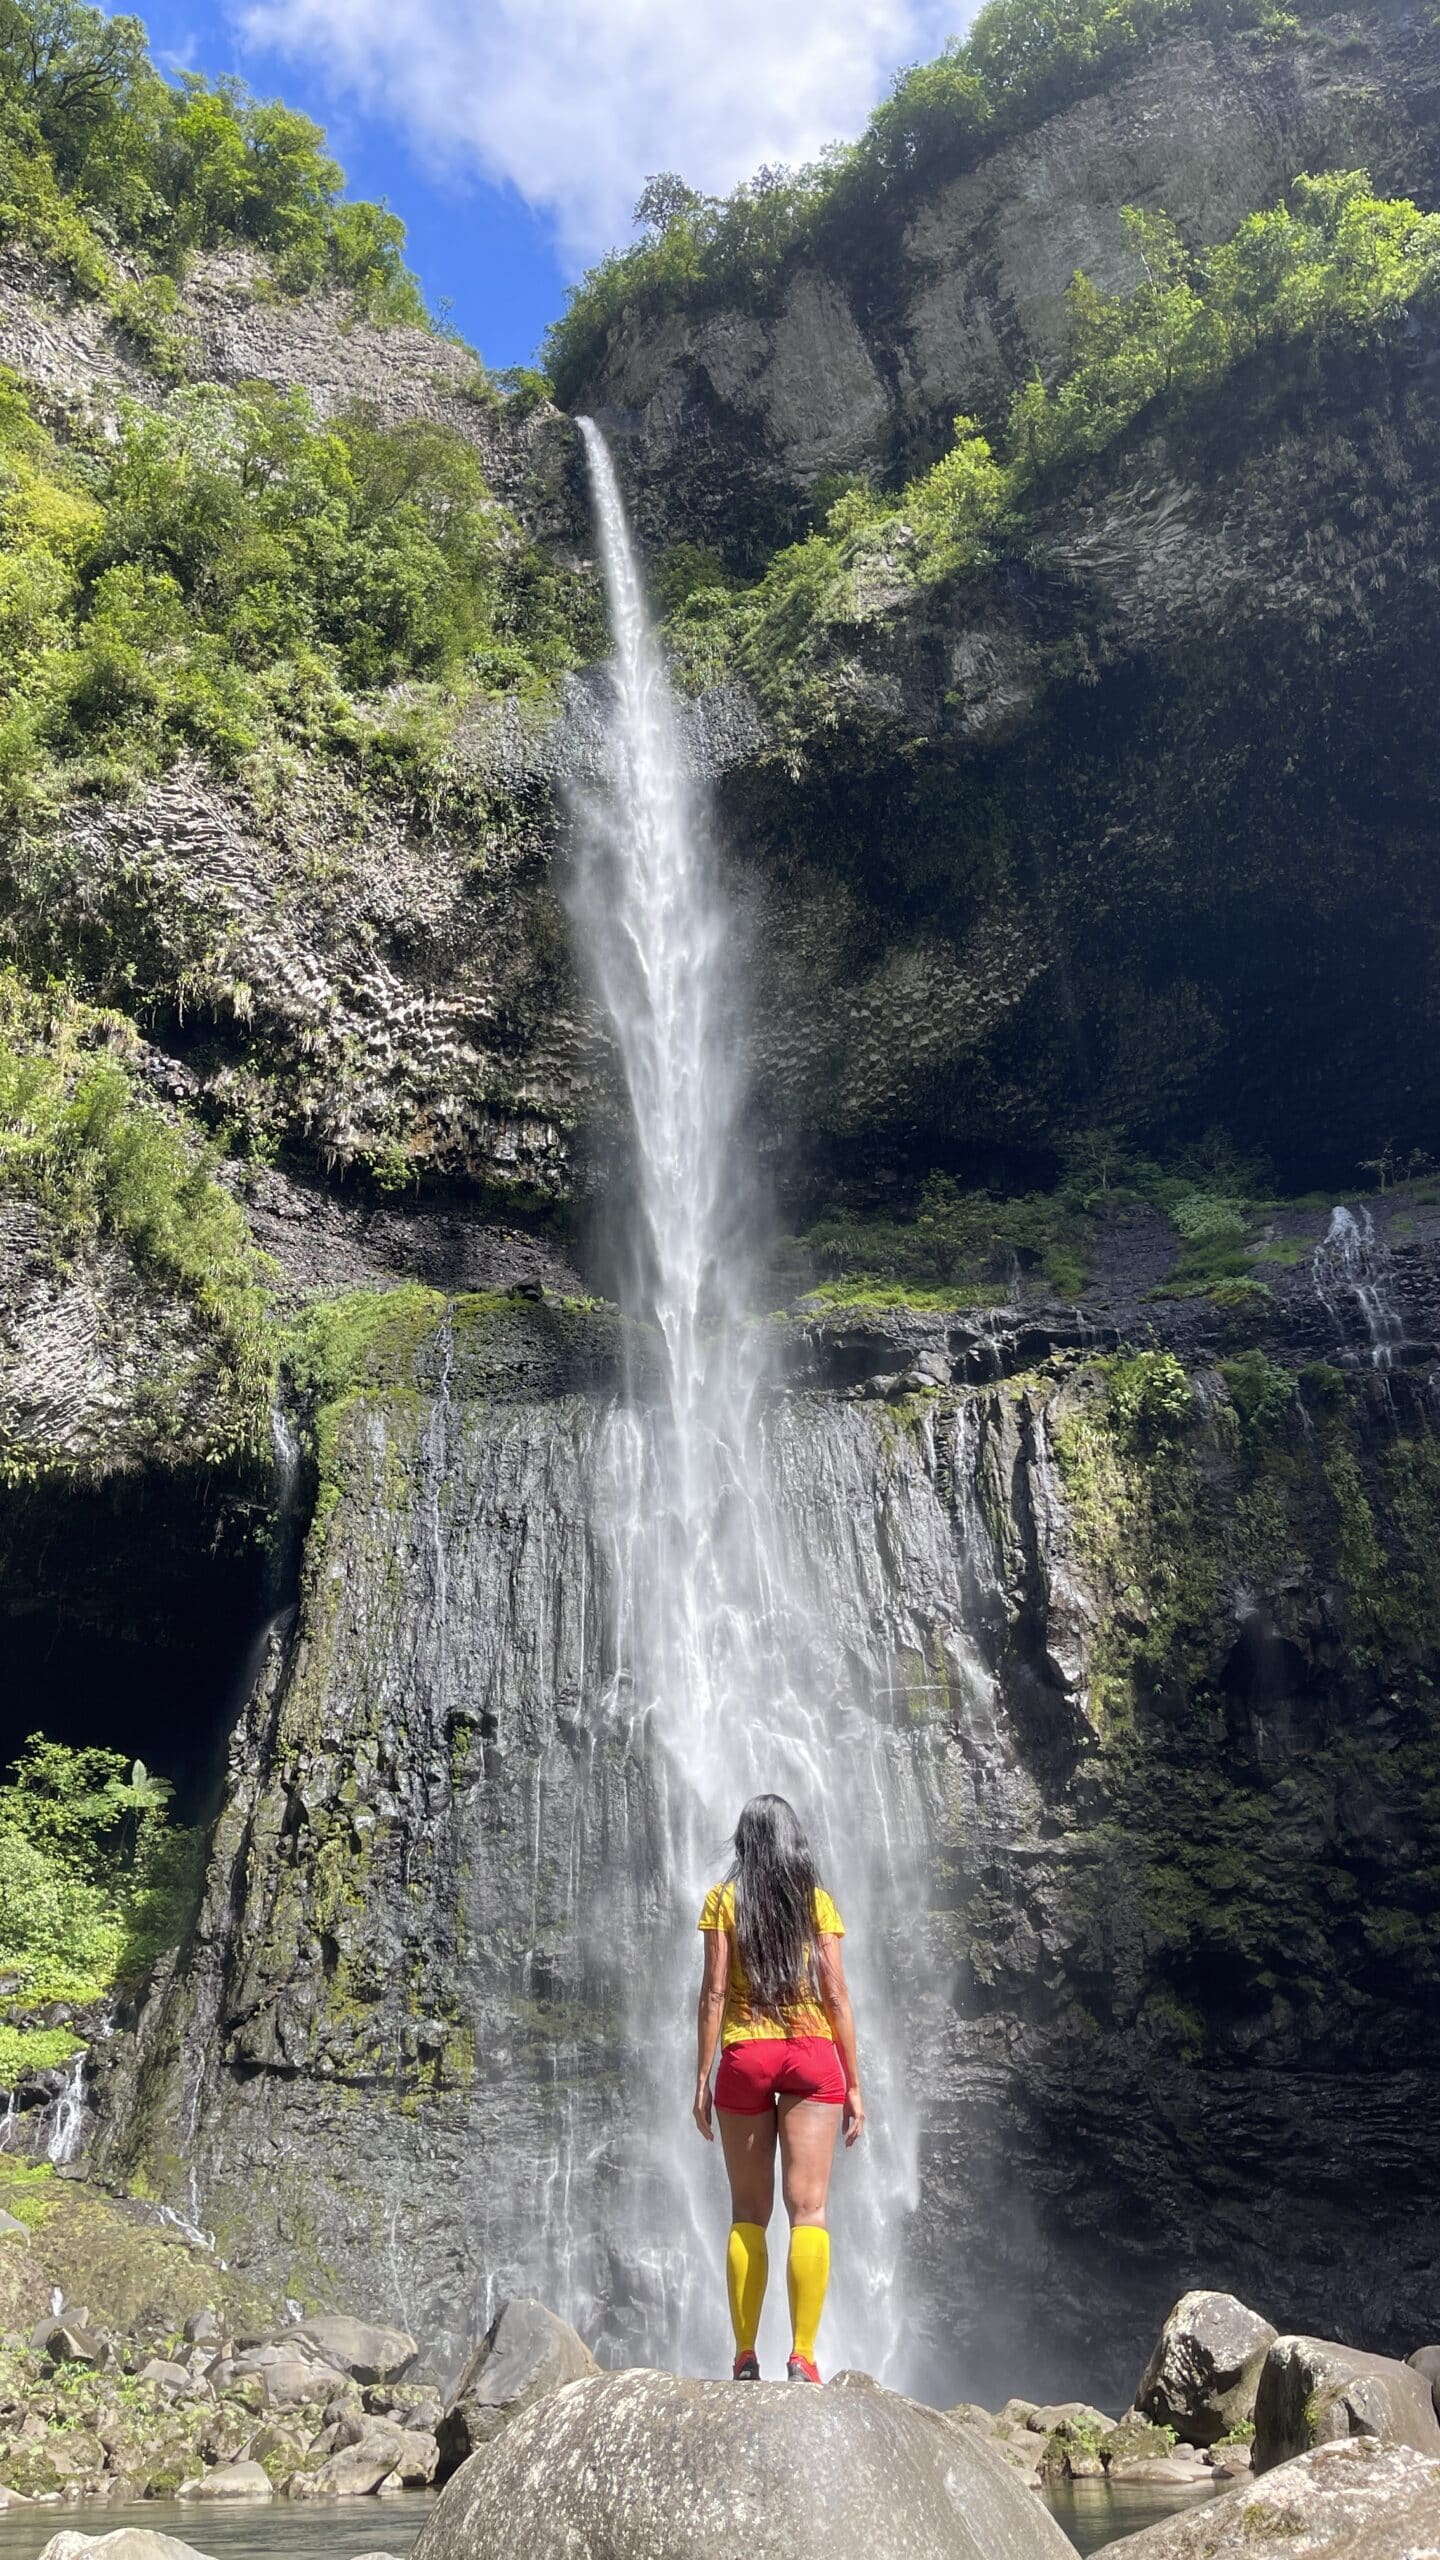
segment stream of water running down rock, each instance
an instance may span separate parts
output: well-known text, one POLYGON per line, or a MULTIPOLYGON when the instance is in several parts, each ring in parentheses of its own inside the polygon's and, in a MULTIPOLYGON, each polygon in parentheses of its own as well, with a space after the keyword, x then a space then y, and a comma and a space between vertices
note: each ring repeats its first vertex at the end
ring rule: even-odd
MULTIPOLYGON (((828 2369, 849 2362, 905 2380, 898 2260, 915 2186, 918 2132, 892 1975, 918 1918, 927 1833, 913 1745, 890 1697, 843 1698, 836 1683, 823 1574, 798 1548, 782 1475, 788 1436, 753 1319, 758 1218, 741 1151, 746 1042, 733 932, 692 782, 611 458, 598 429, 582 420, 615 646, 603 784, 580 805, 574 910, 580 944, 615 1040, 633 1121, 634 1179, 624 1300, 642 1349, 611 1431, 602 1500, 613 1617, 610 1708, 649 1768, 654 1812, 639 1893, 644 1925, 630 1982, 627 2046, 643 2100, 616 2244, 645 2302, 650 2357, 691 2371, 724 2371, 730 2351, 722 2288, 728 2201, 719 2154, 703 2147, 689 2118, 699 1903, 724 1866, 741 1802, 764 1788, 789 1795, 810 1827, 845 1920, 871 2123, 862 2146, 836 2163, 834 2280, 821 2346, 828 2369)), ((784 2284, 777 2266, 760 2341, 766 2371, 784 2370, 784 2284)), ((579 2210, 584 2184, 565 2170, 558 2189, 579 2210)))

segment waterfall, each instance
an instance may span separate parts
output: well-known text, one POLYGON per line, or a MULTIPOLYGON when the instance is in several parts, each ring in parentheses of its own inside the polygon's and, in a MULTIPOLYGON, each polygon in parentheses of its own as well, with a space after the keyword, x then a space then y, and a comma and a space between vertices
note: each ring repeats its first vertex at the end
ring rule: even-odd
POLYGON ((1403 1344, 1403 1326, 1391 1290, 1388 1252, 1377 1235, 1371 1210, 1362 1204, 1358 1217, 1342 1204, 1334 1206, 1325 1234, 1312 1255, 1312 1275, 1316 1293, 1342 1335, 1349 1331, 1346 1306, 1358 1312, 1366 1328, 1371 1365, 1381 1372, 1388 1372, 1403 1344))
POLYGON ((49 2127, 44 2158, 53 2165, 69 2164, 79 2149, 85 2126, 85 2052, 83 2048, 68 2064, 62 2086, 46 2111, 49 2127))
MULTIPOLYGON (((633 1348, 625 1397, 606 1428, 598 1527, 608 1578, 607 1676, 601 1717, 645 1767, 647 1838, 617 1846, 611 1924, 624 1943, 627 2071, 635 2084, 609 2238, 639 2309, 640 2353, 701 2373, 728 2366, 722 2263, 728 2204, 720 2158, 702 2145, 689 2119, 700 1900, 721 1871, 741 1803, 764 1788, 790 1796, 812 1832, 844 1919, 871 2127, 857 2152, 838 2154, 832 2191, 836 2273, 821 2346, 825 2360, 902 2378, 899 2257, 916 2183, 917 2131, 895 1981, 915 1951, 927 1831, 914 1698, 882 1682, 864 1696, 834 1641, 833 1548, 823 1564, 787 1487, 788 1399, 768 1373, 756 1302, 758 1220, 746 1166, 743 1006, 733 929, 685 757, 613 466, 599 430, 582 420, 615 647, 602 783, 580 802, 573 908, 580 945, 614 1040, 632 1121, 634 1176, 623 1296, 633 1348)), ((786 2337, 779 2256, 760 2344, 768 2372, 779 2370, 786 2337)), ((578 2185, 562 2161, 555 2187, 573 2213, 578 2185)), ((860 1589, 878 1559, 846 1557, 860 1589)))

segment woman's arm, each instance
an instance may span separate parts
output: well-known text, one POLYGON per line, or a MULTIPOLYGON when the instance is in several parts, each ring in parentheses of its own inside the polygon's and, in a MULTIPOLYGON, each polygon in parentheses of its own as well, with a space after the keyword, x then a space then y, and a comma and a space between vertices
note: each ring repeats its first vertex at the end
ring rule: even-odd
POLYGON ((822 1933, 817 1939, 820 1998, 837 2045, 847 2085, 843 2119, 847 2147, 854 2146, 864 2128, 865 2110, 860 2088, 853 2013, 845 1977, 840 1937, 822 1933))
POLYGON ((722 1930, 709 1930, 705 1933, 704 1968, 697 2012, 698 2045, 696 2087, 693 2112, 697 2127, 706 2140, 714 2140, 710 2076, 721 2034, 729 1976, 730 1947, 728 1934, 722 1930))

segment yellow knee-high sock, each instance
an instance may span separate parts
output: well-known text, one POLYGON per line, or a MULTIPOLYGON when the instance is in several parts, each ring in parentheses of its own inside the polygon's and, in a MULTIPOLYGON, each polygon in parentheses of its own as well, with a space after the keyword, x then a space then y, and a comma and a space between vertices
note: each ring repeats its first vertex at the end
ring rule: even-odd
POLYGON ((793 2352, 813 2363, 818 2330, 828 2286, 830 2267, 830 2236, 825 2226, 797 2225, 791 2229, 787 2271, 787 2284, 793 2336, 793 2352))
POLYGON ((731 2225, 727 2250, 727 2287, 737 2355, 754 2349, 768 2277, 768 2251, 765 2230, 759 2225, 737 2221, 731 2225))

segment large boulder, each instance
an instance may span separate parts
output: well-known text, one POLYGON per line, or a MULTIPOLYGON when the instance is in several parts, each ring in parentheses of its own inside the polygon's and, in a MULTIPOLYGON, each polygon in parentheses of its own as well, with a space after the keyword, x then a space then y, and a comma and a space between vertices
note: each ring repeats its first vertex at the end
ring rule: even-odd
POLYGON ((1186 2444, 1208 2445, 1253 2419, 1256 2391, 1266 2352, 1277 2336, 1276 2329, 1232 2295, 1198 2289, 1183 2296, 1169 2314, 1136 2393, 1136 2407, 1155 2424, 1171 2427, 1186 2444))
POLYGON ((1408 2365, 1328 2341, 1293 2335, 1277 2338, 1267 2352, 1256 2395, 1254 2465, 1259 2474, 1323 2444, 1349 2437, 1372 2437, 1409 2446, 1422 2453, 1440 2456, 1440 2428, 1427 2379, 1408 2365))
POLYGON ((400 2379, 418 2360, 419 2344, 405 2331, 339 2315, 314 2316, 282 2336, 276 2343, 310 2350, 316 2357, 365 2385, 400 2379))
POLYGON ((852 2376, 826 2389, 691 2380, 651 2371, 627 2371, 576 2380, 521 2413, 450 2481, 421 2532, 411 2560, 719 2560, 743 2549, 745 2560, 793 2560, 797 2552, 821 2551, 831 2560, 1068 2560, 1071 2545, 1032 2492, 972 2428, 852 2376))
POLYGON ((1105 2560, 1295 2560, 1298 2552, 1307 2560, 1426 2560, 1440 2545, 1440 2463, 1401 2445, 1386 2445, 1372 2438, 1331 2444, 1284 2464, 1259 2482, 1247 2482, 1107 2547, 1105 2560))
POLYGON ((519 2297, 506 2303, 466 2365, 437 2430, 439 2450, 438 2478, 447 2479, 521 2411, 565 2384, 596 2372, 595 2360, 576 2332, 539 2302, 519 2297))

